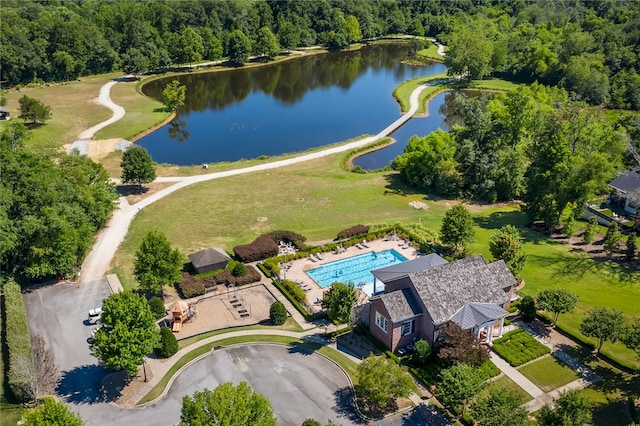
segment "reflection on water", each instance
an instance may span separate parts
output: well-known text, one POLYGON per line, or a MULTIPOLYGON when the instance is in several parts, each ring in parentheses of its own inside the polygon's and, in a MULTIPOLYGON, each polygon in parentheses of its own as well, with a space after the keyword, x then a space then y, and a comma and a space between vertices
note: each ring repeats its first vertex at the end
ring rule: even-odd
POLYGON ((408 47, 401 44, 367 46, 357 51, 314 55, 254 68, 228 70, 220 72, 193 74, 152 81, 142 88, 145 94, 160 100, 162 90, 170 80, 176 78, 187 87, 187 97, 175 120, 181 122, 167 126, 139 140, 137 144, 146 148, 156 162, 180 164, 195 164, 205 162, 228 161, 301 151, 345 140, 365 134, 375 134, 399 117, 399 108, 392 96, 393 89, 400 83, 416 76, 425 76, 446 71, 444 64, 432 63, 417 67, 401 63, 410 56, 408 47))
POLYGON ((391 136, 396 142, 382 149, 359 156, 353 160, 353 166, 368 170, 380 169, 389 165, 399 155, 403 153, 409 139, 414 135, 425 136, 439 128, 446 131, 451 129, 455 124, 462 124, 459 118, 453 114, 454 103, 457 96, 477 96, 478 92, 451 91, 441 93, 431 99, 428 104, 428 113, 427 117, 421 117, 413 118, 393 133, 391 136))

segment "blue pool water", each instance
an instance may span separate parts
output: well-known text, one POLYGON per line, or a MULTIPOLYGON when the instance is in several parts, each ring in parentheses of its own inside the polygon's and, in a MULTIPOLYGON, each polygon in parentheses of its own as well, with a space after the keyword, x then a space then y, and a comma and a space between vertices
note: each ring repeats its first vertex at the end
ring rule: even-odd
POLYGON ((358 287, 362 288, 365 293, 371 295, 373 291, 373 285, 374 277, 371 271, 408 260, 395 250, 392 249, 377 253, 370 252, 325 264, 317 268, 305 271, 321 288, 327 287, 335 282, 352 283, 358 287))

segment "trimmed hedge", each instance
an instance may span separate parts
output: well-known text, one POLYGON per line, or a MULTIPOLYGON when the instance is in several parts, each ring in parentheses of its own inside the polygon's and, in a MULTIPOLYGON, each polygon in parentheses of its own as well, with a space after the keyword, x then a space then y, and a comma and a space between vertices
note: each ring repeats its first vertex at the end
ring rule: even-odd
POLYGON ((306 295, 305 291, 301 288, 293 281, 285 279, 281 283, 284 288, 295 298, 297 302, 302 303, 306 300, 306 295))
POLYGON ((367 234, 369 231, 369 226, 363 225, 354 225, 354 226, 342 230, 338 233, 337 238, 342 239, 353 237, 353 236, 367 234))
POLYGON ((517 329, 505 334, 502 338, 498 339, 493 342, 493 349, 497 354, 508 362, 511 366, 516 367, 536 359, 546 354, 550 353, 550 349, 538 341, 526 331, 522 329, 517 329))
POLYGON ((306 310, 287 290, 282 284, 279 280, 273 280, 273 283, 281 292, 292 304, 305 319, 307 321, 313 321, 324 317, 327 315, 324 311, 312 314, 309 314, 306 310))
POLYGON ((264 235, 255 239, 252 243, 244 245, 238 245, 232 249, 237 260, 246 263, 263 260, 277 255, 279 250, 278 244, 269 236, 264 235))
POLYGON ((190 298, 198 296, 205 294, 206 290, 205 288, 204 279, 199 279, 189 274, 190 273, 182 272, 182 279, 178 285, 178 286, 183 298, 190 298))
POLYGON ((168 358, 174 355, 179 349, 177 340, 171 329, 167 327, 160 327, 160 340, 159 345, 156 351, 159 356, 163 358, 168 358))
POLYGON ((304 249, 305 245, 306 237, 300 234, 291 231, 281 230, 275 230, 264 235, 270 237, 277 245, 281 241, 289 242, 293 243, 298 250, 304 249))
POLYGON ((282 325, 286 321, 288 314, 286 308, 282 302, 276 300, 270 307, 270 318, 271 322, 275 325, 282 325))
POLYGON ((19 285, 13 281, 9 281, 4 286, 4 301, 6 340, 9 354, 8 379, 8 384, 16 399, 23 403, 35 400, 36 396, 36 375, 33 363, 31 341, 28 327, 26 310, 19 285))
MULTIPOLYGON (((213 277, 212 276, 210 282, 214 285, 222 285, 229 286, 231 285, 240 286, 257 282, 261 280, 261 276, 257 269, 251 265, 244 265, 246 269, 246 275, 242 276, 234 276, 232 271, 228 269, 213 277)), ((209 288, 212 285, 208 285, 209 281, 205 281, 205 287, 209 288)))

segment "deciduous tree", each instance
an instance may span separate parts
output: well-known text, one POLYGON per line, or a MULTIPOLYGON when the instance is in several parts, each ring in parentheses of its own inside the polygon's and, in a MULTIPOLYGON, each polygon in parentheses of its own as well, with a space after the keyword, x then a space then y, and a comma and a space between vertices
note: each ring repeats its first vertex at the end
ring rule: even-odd
POLYGON ((238 386, 228 383, 221 384, 212 391, 206 388, 201 391, 197 391, 191 396, 184 396, 181 412, 181 426, 211 426, 236 425, 275 426, 276 422, 269 400, 251 389, 246 382, 241 382, 238 386))
POLYGON ((259 31, 255 42, 253 47, 253 51, 255 55, 261 56, 265 56, 269 59, 273 60, 280 51, 280 46, 276 37, 271 30, 267 27, 262 27, 259 31))
POLYGON ((352 318, 352 311, 357 301, 357 297, 354 285, 353 283, 344 284, 344 283, 337 282, 332 284, 331 288, 326 292, 322 301, 321 302, 321 306, 325 309, 330 319, 336 323, 349 323, 352 318))
POLYGON ((589 220, 583 233, 582 238, 584 244, 591 244, 594 240, 597 229, 597 220, 595 217, 591 217, 589 220))
POLYGON ((26 121, 30 121, 34 124, 38 122, 44 123, 46 121, 51 118, 52 113, 50 107, 37 99, 23 95, 19 100, 19 107, 20 111, 19 118, 26 121))
POLYGON ((471 415, 479 426, 519 426, 527 424, 528 411, 521 406, 520 398, 514 393, 494 386, 489 389, 489 393, 473 402, 471 406, 471 415))
POLYGON ((640 318, 636 318, 634 322, 627 325, 625 332, 622 339, 623 343, 629 348, 636 351, 639 357, 640 355, 640 318))
POLYGON ((610 257, 619 247, 621 235, 616 221, 612 221, 608 228, 604 238, 603 245, 604 248, 608 253, 610 257))
POLYGON ((44 340, 40 334, 35 334, 31 336, 31 345, 33 362, 35 370, 35 377, 36 381, 35 388, 35 396, 38 398, 54 394, 61 377, 59 367, 55 364, 55 360, 53 355, 45 346, 44 340))
POLYGON ((457 410, 464 415, 466 411, 468 403, 486 387, 485 378, 483 374, 478 369, 465 364, 458 364, 444 370, 440 374, 440 380, 438 381, 435 394, 437 398, 450 408, 457 410))
POLYGON ((438 355, 441 360, 451 364, 458 364, 463 363, 475 367, 479 366, 489 359, 487 346, 481 345, 479 340, 474 334, 467 330, 462 329, 459 325, 453 322, 448 322, 441 330, 440 334, 442 341, 442 345, 439 350, 438 355))
POLYGON ((145 356, 151 353, 158 344, 159 340, 159 332, 152 312, 147 302, 143 297, 128 291, 113 294, 103 302, 101 321, 102 326, 96 331, 90 345, 91 353, 107 368, 115 370, 124 370, 130 375, 134 375, 138 370, 139 366, 143 364, 145 356))
POLYGON ((180 280, 183 263, 182 255, 178 249, 174 249, 165 235, 159 231, 150 231, 144 238, 135 254, 134 265, 134 275, 140 287, 145 290, 157 293, 161 292, 163 286, 172 284, 180 280))
POLYGON ((384 412, 392 403, 395 398, 402 397, 407 397, 415 388, 413 380, 405 368, 400 366, 386 357, 370 355, 361 362, 358 366, 358 384, 356 388, 356 393, 362 400, 367 407, 373 411, 379 411, 384 412))
POLYGON ((132 183, 141 187, 142 184, 152 182, 156 177, 156 173, 155 166, 151 157, 145 149, 138 147, 132 146, 124 152, 121 163, 122 173, 121 179, 124 184, 132 183))
POLYGON ((526 257, 522 245, 522 240, 518 229, 511 225, 505 225, 493 234, 489 243, 490 252, 495 260, 503 259, 514 277, 519 277, 525 263, 526 257))
POLYGON ((23 412, 22 424, 26 426, 49 426, 53 425, 76 426, 81 426, 85 424, 79 415, 71 411, 64 402, 56 402, 53 397, 47 397, 43 399, 42 404, 35 408, 23 412))
POLYGON ((592 423, 591 404, 588 398, 577 390, 571 390, 562 394, 555 402, 555 408, 552 408, 548 405, 543 406, 537 416, 538 423, 542 426, 584 426, 582 425, 592 423))
POLYGON ((453 33, 449 41, 447 53, 444 59, 445 64, 448 68, 448 74, 454 76, 461 75, 465 76, 468 80, 480 79, 490 74, 491 70, 490 64, 492 55, 493 44, 485 36, 479 28, 474 29, 465 27, 453 33))
POLYGON ((473 242, 475 232, 473 228, 473 219, 470 213, 462 204, 458 204, 446 212, 440 230, 440 238, 443 243, 454 247, 457 252, 464 251, 467 243, 473 242))
POLYGON ((540 292, 537 297, 537 302, 539 309, 545 310, 553 314, 553 319, 552 324, 554 327, 560 314, 570 313, 574 310, 578 300, 578 295, 568 290, 560 288, 553 288, 551 289, 545 289, 540 292))
POLYGON ((414 350, 412 356, 412 360, 419 365, 425 364, 427 360, 431 353, 431 348, 426 340, 419 339, 414 345, 414 350))
POLYGON ((536 316, 536 308, 535 299, 528 295, 522 298, 519 304, 519 312, 520 310, 522 320, 526 322, 532 321, 536 316))
POLYGON ((139 75, 149 71, 149 67, 150 65, 149 60, 143 52, 136 48, 130 48, 122 55, 121 60, 121 68, 125 74, 133 74, 137 80, 139 75))
POLYGON ((624 336, 625 330, 625 324, 626 318, 622 311, 606 307, 596 307, 588 312, 582 321, 579 328, 581 333, 588 337, 592 337, 597 338, 596 353, 599 353, 604 343, 607 341, 614 343, 624 336))
POLYGON ((235 66, 242 66, 249 58, 249 54, 251 50, 251 43, 248 37, 240 30, 234 30, 229 35, 227 46, 227 53, 230 63, 235 66))
POLYGON ((179 107, 184 105, 186 94, 186 86, 180 84, 179 80, 173 80, 165 87, 162 93, 163 94, 164 102, 167 111, 175 111, 179 107))

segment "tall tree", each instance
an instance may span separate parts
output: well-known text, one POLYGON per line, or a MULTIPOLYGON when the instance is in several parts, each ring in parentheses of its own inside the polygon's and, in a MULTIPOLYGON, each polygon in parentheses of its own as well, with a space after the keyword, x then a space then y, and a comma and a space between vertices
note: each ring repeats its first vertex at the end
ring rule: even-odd
POLYGON ((613 252, 617 250, 619 246, 620 242, 621 234, 619 230, 618 225, 616 221, 612 221, 606 232, 603 243, 603 247, 610 257, 612 256, 613 252))
POLYGON ((634 231, 628 234, 626 245, 625 254, 626 259, 630 261, 634 260, 637 254, 637 235, 634 231))
POLYGON ((464 415, 470 401, 486 387, 485 377, 479 369, 470 366, 466 364, 458 364, 442 371, 436 388, 436 397, 448 407, 452 409, 456 409, 464 415))
POLYGON ((251 44, 250 40, 242 30, 234 30, 229 35, 227 45, 227 53, 230 63, 235 66, 241 66, 248 60, 251 49, 251 44))
POLYGON ((492 235, 489 244, 490 252, 495 260, 503 259, 514 277, 519 277, 525 263, 526 257, 523 250, 521 237, 517 228, 512 225, 505 225, 492 235))
POLYGON ((153 161, 147 151, 141 147, 132 146, 124 152, 121 163, 122 173, 122 182, 126 184, 131 183, 138 185, 140 187, 145 183, 152 182, 156 177, 156 171, 153 161))
POLYGON ((487 395, 479 398, 471 406, 471 415, 479 426, 519 426, 527 424, 528 415, 528 411, 521 406, 521 401, 516 393, 497 387, 491 386, 487 395))
POLYGON ((47 397, 43 399, 42 404, 32 409, 24 411, 22 417, 23 425, 28 426, 49 426, 53 425, 76 426, 81 426, 85 424, 79 415, 71 411, 64 402, 58 402, 52 397, 47 397))
POLYGON ((640 358, 640 317, 635 319, 633 323, 627 325, 625 332, 622 339, 623 343, 629 348, 636 351, 636 352, 640 358))
POLYGON ((552 324, 554 327, 560 314, 569 313, 573 312, 578 300, 578 295, 568 290, 559 288, 554 288, 550 289, 544 289, 538 294, 537 299, 538 308, 549 312, 553 314, 553 319, 552 324))
POLYGON ((212 391, 206 388, 201 391, 197 391, 191 396, 184 396, 182 405, 180 426, 210 426, 239 425, 276 426, 276 421, 269 400, 250 388, 246 382, 241 382, 238 386, 228 383, 221 384, 212 391))
POLYGON ((130 375, 136 374, 140 365, 143 365, 145 356, 151 353, 159 342, 159 333, 154 316, 145 298, 128 291, 113 294, 104 301, 102 309, 101 320, 102 327, 98 328, 90 343, 91 352, 105 367, 115 370, 124 370, 130 375))
POLYGON ((262 27, 259 31, 255 42, 253 48, 253 54, 260 56, 265 56, 272 61, 280 51, 280 46, 276 37, 271 30, 267 27, 262 27))
POLYGON ((555 408, 552 408, 548 405, 543 406, 537 416, 538 423, 542 426, 581 426, 592 423, 591 403, 587 397, 578 390, 571 390, 562 394, 555 402, 555 408))
POLYGON ((180 280, 183 263, 182 255, 179 250, 172 247, 170 242, 162 232, 158 231, 151 231, 144 238, 135 254, 134 265, 134 275, 140 287, 145 290, 155 293, 160 293, 164 285, 170 285, 180 280))
POLYGON ((579 328, 581 333, 588 337, 593 337, 597 339, 596 349, 596 353, 599 354, 604 343, 607 341, 614 343, 624 336, 625 330, 625 324, 626 318, 622 311, 606 307, 596 307, 588 312, 582 321, 579 328))
POLYGON ((415 391, 415 386, 413 380, 407 371, 406 367, 402 367, 386 357, 370 355, 361 362, 358 366, 358 384, 356 387, 356 392, 370 410, 384 412, 391 404, 394 399, 400 397, 408 397, 411 392, 415 391))
POLYGON ((321 305, 326 311, 330 319, 336 323, 350 323, 352 318, 352 311, 357 301, 357 297, 354 285, 353 283, 344 284, 344 283, 337 282, 332 284, 331 288, 324 295, 321 305))
POLYGON ((583 233, 582 238, 584 244, 591 244, 593 241, 595 237, 597 229, 597 220, 595 217, 591 217, 588 222, 583 233))
POLYGON ((473 29, 465 27, 454 33, 449 40, 447 53, 444 59, 445 64, 448 68, 448 74, 454 76, 461 75, 465 77, 469 80, 480 79, 490 74, 491 70, 490 64, 492 55, 493 44, 487 39, 482 31, 478 28, 473 29))
POLYGON ((51 108, 40 101, 40 100, 23 95, 19 100, 19 107, 20 111, 19 118, 27 121, 31 121, 32 124, 39 122, 43 123, 52 117, 51 108))
POLYGON ((179 80, 174 80, 166 85, 162 92, 165 106, 167 111, 176 111, 179 107, 183 106, 185 101, 186 95, 186 86, 180 84, 179 80))
POLYGON ((446 212, 441 225, 440 232, 440 239, 444 244, 452 246, 459 253, 464 252, 466 248, 466 244, 472 242, 474 237, 475 232, 473 228, 473 219, 470 213, 462 204, 458 204, 446 212))
POLYGON ((149 60, 145 54, 140 50, 136 48, 130 48, 122 55, 121 60, 121 68, 125 74, 133 74, 136 79, 139 79, 139 75, 149 71, 150 65, 149 60))

